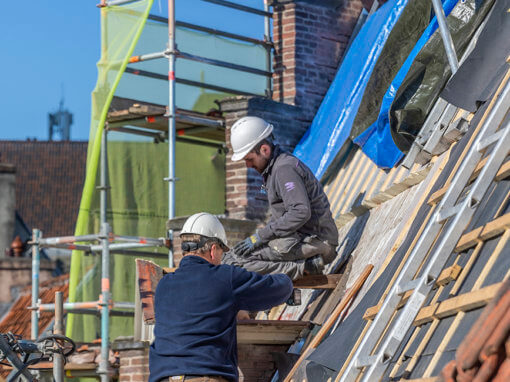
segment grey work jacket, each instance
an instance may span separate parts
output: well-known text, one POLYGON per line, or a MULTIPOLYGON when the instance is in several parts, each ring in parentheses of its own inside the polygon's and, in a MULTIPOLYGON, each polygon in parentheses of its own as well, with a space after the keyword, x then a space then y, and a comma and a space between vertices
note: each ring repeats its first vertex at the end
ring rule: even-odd
POLYGON ((330 210, 330 205, 321 185, 309 168, 298 159, 287 152, 283 152, 276 146, 271 160, 262 174, 270 208, 271 216, 269 223, 258 231, 260 238, 266 243, 273 239, 287 237, 297 233, 303 238, 307 236, 316 236, 321 240, 333 246, 338 245, 338 231, 330 210))

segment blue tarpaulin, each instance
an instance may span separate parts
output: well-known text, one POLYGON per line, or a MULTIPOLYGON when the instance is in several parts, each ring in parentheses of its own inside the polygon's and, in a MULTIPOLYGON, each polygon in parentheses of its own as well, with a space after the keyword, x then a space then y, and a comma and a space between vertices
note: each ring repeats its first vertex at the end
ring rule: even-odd
MULTIPOLYGON (((363 152, 378 166, 384 168, 390 168, 400 161, 404 154, 399 150, 392 139, 389 120, 389 111, 395 97, 397 91, 401 85, 417 55, 438 27, 436 17, 434 17, 420 38, 395 77, 385 94, 383 100, 378 118, 372 125, 355 139, 354 142, 362 147, 363 152)), ((458 1, 459 0, 446 0, 443 5, 444 11, 448 16, 458 1)))
POLYGON ((342 63, 310 127, 294 150, 294 154, 304 162, 314 173, 316 177, 320 179, 349 136, 353 122, 369 79, 378 58, 392 30, 409 0, 390 0, 368 19, 353 42, 342 63))

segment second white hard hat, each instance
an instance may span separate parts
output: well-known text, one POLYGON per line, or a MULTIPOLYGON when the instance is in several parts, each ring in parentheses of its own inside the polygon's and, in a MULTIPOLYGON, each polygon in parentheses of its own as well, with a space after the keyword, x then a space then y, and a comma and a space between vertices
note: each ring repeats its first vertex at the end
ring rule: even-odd
POLYGON ((184 234, 196 234, 211 238, 217 238, 221 243, 225 252, 229 250, 226 234, 223 226, 217 217, 209 213, 201 212, 203 213, 198 213, 191 216, 186 220, 180 233, 180 236, 184 234))
POLYGON ((233 151, 232 161, 237 161, 241 160, 260 142, 271 134, 273 130, 273 125, 258 117, 250 116, 242 118, 235 122, 231 129, 231 134, 230 138, 233 151))

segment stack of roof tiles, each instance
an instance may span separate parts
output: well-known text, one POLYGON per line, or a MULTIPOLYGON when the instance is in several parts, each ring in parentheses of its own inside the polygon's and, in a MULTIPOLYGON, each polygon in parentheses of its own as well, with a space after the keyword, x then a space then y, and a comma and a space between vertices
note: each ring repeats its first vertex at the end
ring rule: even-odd
POLYGON ((502 286, 497 295, 485 309, 456 352, 456 359, 448 363, 444 368, 440 377, 442 381, 447 382, 457 381, 461 382, 468 381, 474 381, 478 382, 487 381, 501 382, 510 380, 510 278, 502 286))

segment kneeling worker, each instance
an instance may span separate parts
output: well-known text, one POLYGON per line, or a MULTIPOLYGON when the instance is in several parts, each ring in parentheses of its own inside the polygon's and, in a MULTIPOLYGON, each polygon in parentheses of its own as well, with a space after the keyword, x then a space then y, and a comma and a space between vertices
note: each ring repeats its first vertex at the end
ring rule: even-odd
POLYGON ((150 372, 149 382, 200 381, 238 381, 237 358, 236 315, 241 310, 260 311, 285 302, 292 293, 292 283, 289 277, 283 274, 265 275, 249 272, 241 268, 227 265, 220 265, 223 253, 228 250, 227 241, 223 226, 216 217, 207 213, 199 213, 190 217, 185 223, 180 235, 184 256, 175 272, 164 276, 158 284, 155 296, 155 339, 150 348, 149 362, 150 372))
POLYGON ((271 216, 267 225, 236 245, 233 250, 227 253, 224 258, 224 263, 241 266, 248 270, 264 274, 271 273, 284 273, 295 279, 305 274, 321 274, 325 264, 332 262, 336 256, 335 248, 338 244, 338 231, 330 210, 330 205, 321 185, 309 168, 297 158, 290 154, 280 150, 279 146, 274 144, 272 137, 273 126, 261 118, 249 116, 240 119, 231 127, 231 143, 233 150, 232 161, 243 160, 248 168, 253 168, 263 176, 263 189, 267 194, 271 216))

